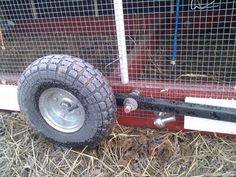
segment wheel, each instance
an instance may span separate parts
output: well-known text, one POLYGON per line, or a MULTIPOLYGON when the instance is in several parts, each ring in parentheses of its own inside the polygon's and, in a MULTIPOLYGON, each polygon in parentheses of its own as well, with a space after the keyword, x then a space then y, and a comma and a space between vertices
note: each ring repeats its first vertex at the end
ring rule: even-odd
POLYGON ((65 55, 49 55, 41 58, 32 63, 23 73, 18 84, 18 100, 21 111, 25 114, 26 118, 31 125, 38 133, 51 140, 60 144, 72 147, 95 147, 100 143, 112 127, 116 117, 116 104, 113 92, 108 83, 101 73, 91 65, 78 58, 65 55))

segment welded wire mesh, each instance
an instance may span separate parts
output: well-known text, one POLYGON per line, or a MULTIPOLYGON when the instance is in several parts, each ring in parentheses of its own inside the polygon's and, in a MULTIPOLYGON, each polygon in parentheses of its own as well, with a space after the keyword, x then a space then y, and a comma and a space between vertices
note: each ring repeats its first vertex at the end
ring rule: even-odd
POLYGON ((192 0, 185 4, 186 3, 181 4, 180 21, 178 28, 179 30, 177 40, 177 48, 176 65, 170 65, 169 61, 171 57, 173 48, 173 30, 176 17, 176 14, 169 15, 169 12, 165 12, 164 15, 165 22, 161 22, 163 17, 158 18, 156 24, 166 25, 169 27, 160 26, 156 31, 156 35, 158 43, 153 49, 149 59, 149 63, 145 65, 146 67, 143 73, 143 78, 147 78, 153 80, 160 80, 176 82, 178 81, 183 82, 214 83, 229 83, 234 84, 236 80, 235 65, 235 28, 235 3, 232 1, 202 1, 192 0))
MULTIPOLYGON (((129 76, 129 87, 151 87, 160 89, 144 90, 150 94, 157 94, 161 97, 172 97, 167 91, 172 88, 178 88, 183 91, 191 90, 191 95, 211 97, 211 89, 222 91, 222 94, 214 94, 214 97, 223 98, 231 98, 236 84, 236 61, 235 57, 236 35, 236 17, 235 2, 231 0, 195 0, 181 1, 178 6, 178 0, 124 0, 123 4, 125 20, 125 35, 128 58, 129 76), (175 66, 170 63, 173 56, 175 33, 177 27, 175 66), (207 90, 209 95, 199 94, 198 90, 207 90), (179 8, 178 26, 176 25, 177 15, 177 8, 179 8)), ((120 80, 119 55, 115 24, 114 4, 113 0, 91 0, 87 1, 79 0, 46 0, 26 0, 22 1, 16 0, 2 0, 0 4, 0 23, 2 35, 2 49, 0 49, 0 79, 2 83, 14 83, 23 71, 32 61, 49 54, 65 54, 77 56, 92 64, 106 76, 110 82, 122 85, 120 80)), ((119 91, 127 91, 125 86, 119 91)), ((181 92, 175 94, 187 94, 181 92)))

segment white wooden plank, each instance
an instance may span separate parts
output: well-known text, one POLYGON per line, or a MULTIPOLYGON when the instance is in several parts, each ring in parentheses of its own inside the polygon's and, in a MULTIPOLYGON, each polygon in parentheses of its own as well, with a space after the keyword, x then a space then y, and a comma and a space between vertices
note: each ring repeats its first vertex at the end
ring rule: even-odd
MULTIPOLYGON (((234 123, 223 121, 218 121, 202 118, 187 116, 185 116, 184 121, 184 128, 187 129, 201 131, 213 132, 218 133, 231 134, 235 134, 236 136, 236 123, 234 123)), ((230 100, 216 99, 196 98, 190 97, 186 97, 185 102, 195 103, 208 105, 225 107, 231 108, 235 108, 236 110, 236 100, 230 100)))
POLYGON ((20 110, 17 99, 17 86, 9 85, 0 85, 0 109, 3 110, 20 111, 20 110))

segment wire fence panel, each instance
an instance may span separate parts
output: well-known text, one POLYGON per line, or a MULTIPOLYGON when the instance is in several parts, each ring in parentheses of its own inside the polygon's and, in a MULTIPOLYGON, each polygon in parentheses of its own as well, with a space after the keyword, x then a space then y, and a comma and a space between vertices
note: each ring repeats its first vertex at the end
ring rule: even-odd
POLYGON ((76 56, 92 64, 108 78, 115 91, 126 92, 132 88, 141 89, 144 95, 158 97, 179 99, 188 96, 223 98, 234 98, 236 89, 236 61, 235 57, 236 35, 236 15, 235 0, 190 0, 186 1, 174 0, 123 0, 123 6, 125 30, 125 37, 129 75, 129 82, 126 86, 121 84, 120 61, 118 42, 119 37, 116 33, 116 26, 114 4, 118 1, 108 0, 57 0, 22 0, 1 0, 0 5, 0 26, 1 30, 0 37, 0 80, 2 84, 15 84, 21 73, 33 61, 48 54, 66 54, 76 56))

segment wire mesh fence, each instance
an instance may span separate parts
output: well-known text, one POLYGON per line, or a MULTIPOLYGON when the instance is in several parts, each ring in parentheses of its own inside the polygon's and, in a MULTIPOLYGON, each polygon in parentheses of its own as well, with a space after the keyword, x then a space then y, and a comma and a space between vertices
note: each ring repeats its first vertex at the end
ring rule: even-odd
MULTIPOLYGON (((212 97, 211 89, 220 91, 213 97, 222 98, 232 98, 236 87, 236 61, 235 57, 236 35, 236 15, 235 2, 231 0, 190 0, 186 1, 174 0, 147 0, 143 1, 135 0, 123 0, 123 6, 125 29, 125 37, 129 76, 129 86, 138 88, 150 85, 155 89, 145 91, 152 95, 163 93, 172 88, 179 88, 183 91, 191 90, 191 95, 212 97), (204 92, 198 93, 199 90, 204 91, 209 91, 208 95, 204 95, 204 92)), ((57 1, 51 0, 26 0, 22 1, 14 0, 2 0, 0 4, 1 47, 0 52, 0 79, 2 83, 15 84, 20 74, 32 61, 49 54, 66 54, 79 57, 90 63, 100 70, 108 79, 112 83, 121 84, 120 61, 115 14, 113 5, 118 1, 106 0, 91 0, 87 1, 79 0, 61 0, 57 1)), ((120 91, 127 91, 125 84, 120 91)), ((171 97, 167 92, 164 97, 171 97)), ((175 94, 183 94, 181 91, 175 94)))

